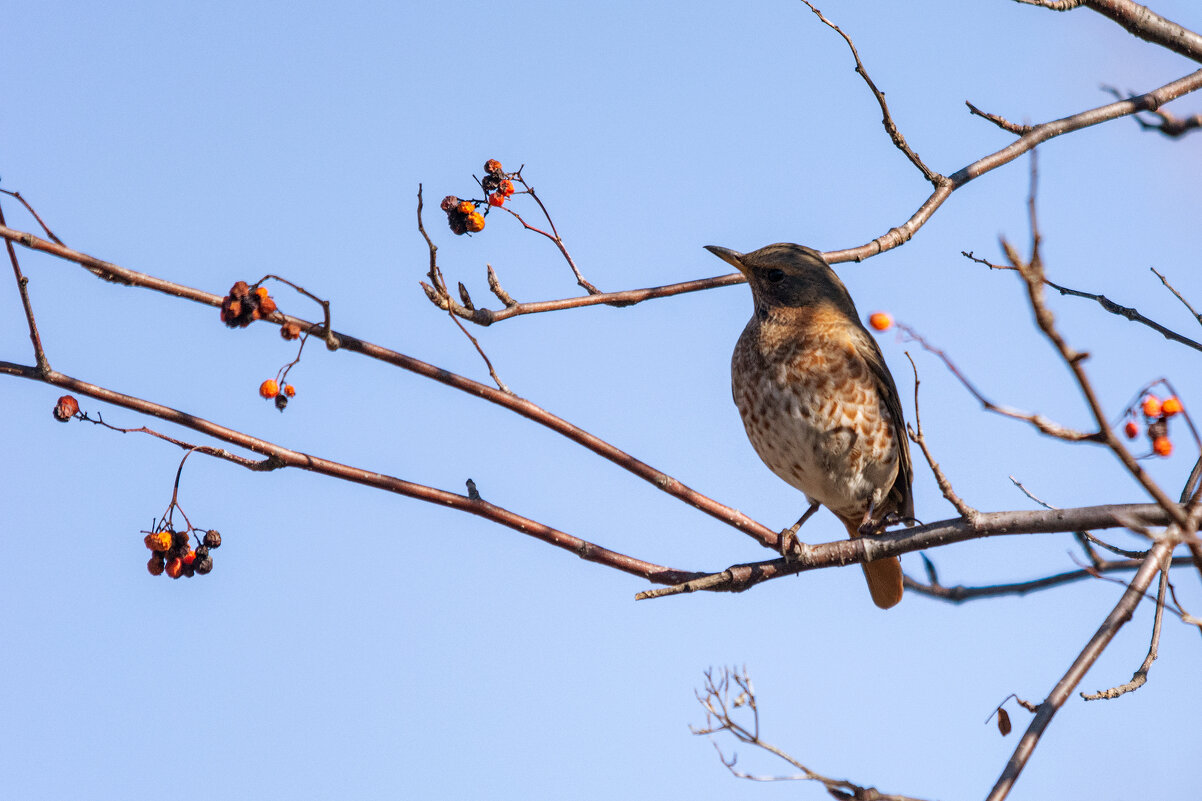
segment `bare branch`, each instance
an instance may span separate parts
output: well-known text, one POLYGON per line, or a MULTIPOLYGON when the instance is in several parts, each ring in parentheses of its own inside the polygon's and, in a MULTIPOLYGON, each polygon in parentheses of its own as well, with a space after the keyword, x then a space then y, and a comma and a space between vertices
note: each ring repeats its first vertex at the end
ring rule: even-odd
POLYGON ((699 591, 742 592, 762 582, 801 572, 858 563, 985 537, 1027 534, 1072 532, 1077 530, 1125 527, 1131 522, 1155 526, 1168 524, 1170 518, 1157 503, 1084 507, 1074 509, 979 512, 973 523, 957 518, 917 526, 897 533, 860 537, 818 544, 799 543, 796 551, 787 560, 783 558, 733 565, 722 571, 699 575, 677 585, 644 591, 635 596, 637 601, 699 591))

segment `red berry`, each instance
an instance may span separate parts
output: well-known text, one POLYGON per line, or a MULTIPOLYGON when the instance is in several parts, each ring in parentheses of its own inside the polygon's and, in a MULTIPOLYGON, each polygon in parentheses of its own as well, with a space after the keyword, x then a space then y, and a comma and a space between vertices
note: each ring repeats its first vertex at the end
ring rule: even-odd
POLYGON ((1129 439, 1133 439, 1137 437, 1140 431, 1138 424, 1134 421, 1128 421, 1124 428, 1124 433, 1129 439))

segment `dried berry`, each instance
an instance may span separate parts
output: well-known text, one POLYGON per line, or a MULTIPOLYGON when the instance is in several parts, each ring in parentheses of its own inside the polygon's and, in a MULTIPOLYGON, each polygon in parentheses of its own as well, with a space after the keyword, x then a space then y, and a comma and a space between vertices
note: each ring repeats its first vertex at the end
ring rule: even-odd
POLYGON ((211 557, 207 555, 201 556, 198 555, 192 567, 196 574, 205 575, 212 571, 213 561, 211 557))
POLYGON ((165 566, 165 560, 162 554, 155 553, 149 560, 147 564, 147 569, 152 576, 159 576, 164 572, 165 566))
POLYGON ((452 195, 448 195, 441 201, 440 208, 445 212, 450 212, 458 206, 460 199, 456 196, 452 195))
POLYGON ((190 547, 190 539, 188 531, 171 531, 172 539, 172 547, 186 552, 190 547))
POLYGON ((283 388, 283 394, 290 398, 295 396, 296 392, 294 386, 290 384, 285 384, 283 388))
POLYGON ((301 327, 299 323, 292 321, 290 321, 283 324, 280 329, 281 336, 286 340, 294 340, 300 337, 301 327))
POLYGON ((183 562, 178 558, 173 558, 166 562, 165 572, 172 578, 175 579, 179 578, 183 571, 183 562))
POLYGON ((893 319, 888 313, 879 311, 871 314, 869 318, 869 323, 872 328, 878 331, 885 331, 892 327, 893 323, 893 319))
POLYGON ((459 214, 468 215, 475 211, 476 207, 475 204, 469 201, 462 201, 457 205, 456 210, 459 214))
POLYGON ((505 179, 500 182, 498 189, 499 192, 506 197, 511 196, 515 191, 514 185, 511 180, 505 179))
POLYGON ((208 548, 213 549, 220 547, 222 540, 221 534, 216 530, 208 530, 204 536, 203 541, 203 545, 208 548))
POLYGON ((478 212, 473 212, 466 217, 466 229, 473 233, 481 231, 485 226, 485 220, 482 214, 478 212))
POLYGON ((1183 411, 1183 406, 1180 400, 1175 396, 1171 396, 1164 400, 1161 407, 1161 411, 1164 416, 1172 416, 1183 411))
POLYGON ((502 180, 502 174, 498 173, 496 174, 486 174, 480 182, 483 189, 487 192, 495 192, 499 187, 502 180))
POLYGON ((500 174, 503 170, 501 163, 495 159, 488 159, 484 165, 484 172, 491 174, 500 174))
POLYGON ((55 419, 61 422, 66 422, 79 412, 79 408, 78 403, 74 397, 70 395, 65 395, 59 398, 53 410, 53 415, 55 419))
POLYGON ((284 394, 279 394, 275 396, 275 405, 278 410, 282 412, 286 409, 288 402, 288 396, 284 394))
POLYGON ((279 387, 278 382, 274 379, 267 379, 259 386, 259 394, 265 399, 269 399, 277 397, 279 393, 279 387))
POLYGON ((273 313, 277 310, 276 302, 270 297, 265 297, 260 301, 258 310, 261 316, 267 316, 273 313))

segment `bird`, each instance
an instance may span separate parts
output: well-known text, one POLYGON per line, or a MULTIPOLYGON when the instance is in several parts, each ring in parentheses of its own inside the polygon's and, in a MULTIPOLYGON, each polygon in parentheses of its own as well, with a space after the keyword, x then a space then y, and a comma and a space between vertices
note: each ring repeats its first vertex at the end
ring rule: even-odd
MULTIPOLYGON (((888 521, 913 521, 912 464, 898 391, 877 342, 861 322, 849 292, 818 250, 791 243, 776 243, 745 254, 715 245, 705 248, 742 272, 750 286, 755 308, 734 349, 731 364, 732 394, 752 446, 768 468, 807 497, 810 506, 793 527, 781 533, 782 552, 787 558, 796 544, 796 530, 823 505, 843 523, 850 537, 879 532, 888 521)), ((861 563, 874 604, 885 610, 901 601, 904 580, 897 556, 861 563)))

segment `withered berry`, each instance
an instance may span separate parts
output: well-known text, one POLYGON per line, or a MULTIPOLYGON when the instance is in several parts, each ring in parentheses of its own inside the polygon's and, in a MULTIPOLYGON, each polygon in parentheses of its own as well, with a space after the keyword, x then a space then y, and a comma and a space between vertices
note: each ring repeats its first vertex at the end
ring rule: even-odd
POLYGON ((53 415, 55 419, 61 422, 66 422, 79 412, 79 408, 78 403, 74 397, 70 395, 65 395, 59 398, 53 410, 53 415))

